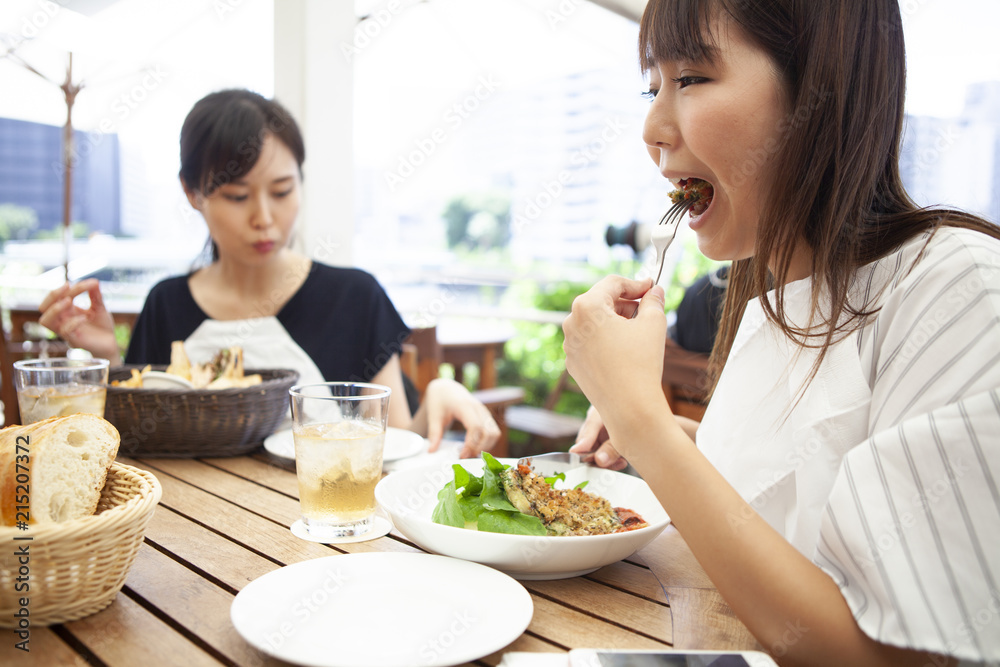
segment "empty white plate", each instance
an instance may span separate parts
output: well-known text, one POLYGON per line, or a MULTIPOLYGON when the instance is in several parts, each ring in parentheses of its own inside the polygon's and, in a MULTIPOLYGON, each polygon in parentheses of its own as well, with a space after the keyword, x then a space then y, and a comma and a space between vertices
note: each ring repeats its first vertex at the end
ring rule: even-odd
MULTIPOLYGON (((416 455, 425 449, 427 442, 422 436, 407 430, 387 426, 383 458, 383 462, 394 461, 416 455)), ((264 441, 264 446, 267 451, 276 456, 293 460, 295 459, 294 441, 291 429, 285 429, 268 436, 264 441)))
POLYGON ((354 553, 310 560, 286 566, 262 576, 245 586, 231 604, 231 619, 236 630, 254 647, 281 660, 315 667, 409 667, 418 664, 428 667, 451 665, 473 661, 506 647, 525 631, 534 613, 531 597, 520 583, 499 571, 474 563, 435 555, 412 553, 354 553))

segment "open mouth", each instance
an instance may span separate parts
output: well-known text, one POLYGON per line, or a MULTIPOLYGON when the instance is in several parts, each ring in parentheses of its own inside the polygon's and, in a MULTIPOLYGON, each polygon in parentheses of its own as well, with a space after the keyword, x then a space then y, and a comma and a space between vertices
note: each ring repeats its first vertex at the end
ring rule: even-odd
POLYGON ((690 203, 689 215, 694 218, 705 212, 711 203, 714 193, 714 188, 710 183, 702 179, 692 177, 683 179, 676 183, 677 189, 670 193, 671 201, 676 204, 685 201, 690 203))

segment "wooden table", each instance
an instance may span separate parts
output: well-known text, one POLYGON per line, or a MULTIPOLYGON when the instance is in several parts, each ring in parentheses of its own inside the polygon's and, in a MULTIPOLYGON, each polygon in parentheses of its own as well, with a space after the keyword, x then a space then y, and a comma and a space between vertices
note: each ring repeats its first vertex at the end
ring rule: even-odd
POLYGON ((497 386, 497 375, 496 362, 503 357, 505 344, 513 333, 501 330, 438 327, 437 336, 442 354, 442 362, 453 365, 456 381, 463 383, 463 365, 470 363, 477 365, 480 373, 477 389, 489 389, 497 386))
MULTIPOLYGON (((299 516, 295 474, 271 463, 265 453, 253 456, 202 460, 163 459, 121 460, 154 472, 163 487, 163 495, 123 589, 112 605, 93 616, 62 625, 30 628, 30 655, 16 650, 14 631, 0 629, 0 665, 94 665, 155 667, 161 665, 255 665, 282 664, 253 649, 231 625, 229 611, 234 595, 251 581, 283 565, 343 553, 420 551, 398 533, 367 542, 333 547, 293 538, 288 528, 299 516)), ((496 665, 506 651, 562 652, 579 647, 722 649, 754 648, 756 644, 715 591, 676 531, 669 527, 655 542, 630 558, 583 577, 552 581, 523 582, 533 599, 534 613, 528 629, 508 647, 473 664, 496 665)))

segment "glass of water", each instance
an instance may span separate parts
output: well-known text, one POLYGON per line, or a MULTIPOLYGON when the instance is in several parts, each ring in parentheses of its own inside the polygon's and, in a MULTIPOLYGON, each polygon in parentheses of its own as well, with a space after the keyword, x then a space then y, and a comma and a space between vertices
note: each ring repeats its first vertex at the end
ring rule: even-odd
POLYGON ((318 541, 362 535, 372 529, 376 511, 374 490, 381 477, 388 408, 391 389, 382 385, 348 382, 330 382, 295 386, 290 389, 295 458, 303 525, 307 534, 318 541))
POLYGON ((62 416, 78 413, 88 413, 103 417, 105 405, 109 363, 107 359, 86 359, 48 358, 44 359, 22 360, 14 362, 14 379, 22 424, 29 424, 53 417, 62 416))

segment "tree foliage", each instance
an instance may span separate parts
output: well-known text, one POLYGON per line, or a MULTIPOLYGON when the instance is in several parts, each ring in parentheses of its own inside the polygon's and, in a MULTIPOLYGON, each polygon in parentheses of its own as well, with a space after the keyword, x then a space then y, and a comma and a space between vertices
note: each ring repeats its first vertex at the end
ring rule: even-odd
POLYGON ((508 196, 496 193, 487 192, 483 193, 471 193, 457 196, 450 200, 441 214, 446 223, 446 236, 449 249, 462 248, 486 250, 506 246, 510 238, 510 200, 508 196))
POLYGON ((0 248, 8 240, 27 240, 38 225, 38 215, 32 208, 9 203, 0 204, 0 248))

